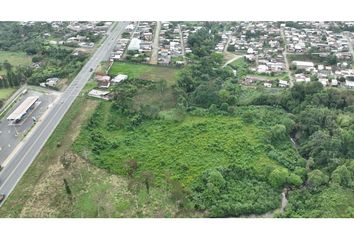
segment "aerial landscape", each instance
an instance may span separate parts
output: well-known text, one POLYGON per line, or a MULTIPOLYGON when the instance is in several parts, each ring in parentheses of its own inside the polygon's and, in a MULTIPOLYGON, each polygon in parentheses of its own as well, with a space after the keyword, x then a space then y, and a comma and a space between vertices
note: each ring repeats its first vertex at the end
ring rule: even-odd
POLYGON ((0 218, 354 218, 354 22, 331 21, 121 21, 14 21, 0 23, 0 218))

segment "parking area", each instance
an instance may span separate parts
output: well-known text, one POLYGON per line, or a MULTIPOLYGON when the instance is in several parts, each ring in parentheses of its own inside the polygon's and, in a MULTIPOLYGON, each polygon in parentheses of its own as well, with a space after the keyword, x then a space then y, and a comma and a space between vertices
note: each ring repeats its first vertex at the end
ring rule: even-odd
POLYGON ((38 91, 29 89, 26 94, 22 95, 0 120, 0 164, 1 166, 6 159, 21 141, 32 128, 35 124, 41 117, 53 104, 55 100, 59 97, 61 93, 54 91, 48 90, 44 90, 38 91), (39 97, 33 108, 24 116, 22 120, 15 124, 7 119, 14 111, 16 109, 29 97, 39 97))

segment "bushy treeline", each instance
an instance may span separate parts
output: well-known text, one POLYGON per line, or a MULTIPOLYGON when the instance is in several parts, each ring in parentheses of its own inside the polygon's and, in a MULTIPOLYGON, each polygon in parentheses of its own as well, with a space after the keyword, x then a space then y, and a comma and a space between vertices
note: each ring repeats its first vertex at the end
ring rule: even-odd
MULTIPOLYGON (((296 84, 294 87, 276 95, 263 95, 253 100, 253 104, 262 105, 280 106, 293 115, 295 124, 290 133, 299 144, 298 151, 307 161, 306 187, 301 191, 310 191, 306 196, 317 198, 323 191, 332 185, 349 190, 353 186, 354 176, 353 162, 354 146, 354 92, 350 90, 337 89, 331 88, 325 90, 319 82, 315 82, 296 84)), ((296 197, 290 198, 290 202, 293 204, 286 216, 297 216, 299 208, 294 208, 296 201, 306 201, 295 194, 296 197)), ((305 216, 319 216, 318 214, 312 213, 305 216)), ((307 206, 309 212, 312 206, 307 206)))
POLYGON ((49 33, 53 36, 61 36, 66 33, 65 27, 61 30, 54 29, 50 23, 44 22, 36 22, 31 25, 22 25, 17 22, 0 22, 0 50, 4 51, 23 52, 32 57, 32 62, 36 65, 32 66, 21 66, 15 67, 6 61, 2 64, 2 68, 7 71, 2 82, 0 80, 0 87, 17 87, 25 82, 36 85, 51 77, 68 78, 73 77, 82 66, 88 55, 84 53, 73 55, 73 50, 65 47, 48 45, 46 41, 45 33, 49 33))
POLYGON ((61 37, 68 31, 64 28, 60 31, 54 29, 50 23, 46 22, 34 22, 33 24, 23 25, 19 24, 19 22, 0 22, 0 49, 6 51, 11 51, 18 52, 16 51, 25 52, 29 55, 33 55, 37 54, 40 50, 43 42, 45 38, 45 33, 50 33, 52 36, 57 37, 55 36, 61 37))
POLYGON ((48 78, 53 77, 66 78, 73 77, 81 68, 83 66, 88 55, 83 53, 74 56, 72 53, 72 50, 61 47, 49 46, 42 46, 41 50, 33 57, 32 61, 40 64, 40 67, 33 69, 32 74, 28 78, 28 83, 31 84, 36 85, 44 81, 48 78))
POLYGON ((225 168, 221 167, 216 169, 209 170, 203 173, 192 186, 192 200, 195 204, 196 209, 210 212, 210 216, 215 217, 231 217, 254 214, 262 214, 277 208, 279 204, 279 193, 264 179, 252 171, 252 169, 235 165, 231 165, 225 168))

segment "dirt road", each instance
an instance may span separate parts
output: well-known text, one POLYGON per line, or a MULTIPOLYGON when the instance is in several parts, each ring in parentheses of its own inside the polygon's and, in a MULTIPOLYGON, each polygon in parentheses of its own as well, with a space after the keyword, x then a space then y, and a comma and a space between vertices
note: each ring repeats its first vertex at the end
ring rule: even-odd
POLYGON ((154 37, 152 45, 152 49, 151 53, 150 64, 157 64, 158 60, 158 56, 159 42, 159 35, 161 27, 161 23, 159 20, 156 25, 155 31, 154 33, 154 37))

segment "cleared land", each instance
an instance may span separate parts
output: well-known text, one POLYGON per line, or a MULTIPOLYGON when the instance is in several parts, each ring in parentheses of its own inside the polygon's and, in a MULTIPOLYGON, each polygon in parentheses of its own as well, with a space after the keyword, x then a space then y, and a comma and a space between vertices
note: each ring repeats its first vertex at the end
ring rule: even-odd
POLYGON ((129 76, 129 78, 133 78, 145 80, 157 81, 166 80, 168 85, 174 84, 177 80, 178 73, 180 70, 175 68, 156 66, 149 65, 143 64, 135 64, 120 62, 115 62, 110 69, 109 72, 110 75, 125 74, 129 76))
MULTIPOLYGON (((15 66, 24 65, 28 65, 31 63, 32 59, 32 58, 25 53, 23 52, 16 52, 4 51, 0 51, 0 63, 3 63, 6 59, 11 65, 15 66)), ((1 71, 0 69, 0 74, 4 74, 5 72, 5 70, 3 68, 1 71)))

